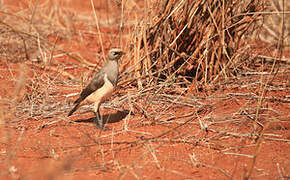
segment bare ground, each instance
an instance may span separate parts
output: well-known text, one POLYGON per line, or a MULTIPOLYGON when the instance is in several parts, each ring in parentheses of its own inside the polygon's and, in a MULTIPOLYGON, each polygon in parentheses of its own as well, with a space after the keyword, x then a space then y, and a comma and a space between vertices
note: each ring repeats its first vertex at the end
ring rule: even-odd
MULTIPOLYGON (((127 78, 122 78, 112 98, 104 104, 101 112, 108 121, 107 126, 111 129, 103 132, 96 128, 93 122, 93 114, 88 106, 83 108, 70 118, 65 116, 72 107, 72 103, 83 86, 81 82, 91 78, 96 69, 88 65, 97 64, 99 68, 103 63, 102 47, 106 53, 110 48, 118 45, 118 27, 108 21, 119 17, 111 12, 118 9, 118 4, 95 3, 95 8, 98 16, 103 42, 99 41, 98 30, 94 25, 94 18, 90 2, 74 1, 65 1, 57 6, 52 4, 51 7, 62 7, 58 14, 48 15, 54 25, 46 27, 42 24, 42 34, 47 34, 48 39, 66 52, 84 58, 74 59, 57 48, 53 54, 47 54, 33 60, 25 60, 25 53, 15 53, 15 57, 1 56, 0 73, 1 88, 0 119, 0 179, 88 179, 242 179, 246 177, 253 179, 286 179, 290 177, 290 131, 289 63, 283 64, 275 75, 262 69, 220 82, 201 92, 186 93, 186 89, 174 86, 160 85, 156 87, 149 87, 139 90, 134 86, 127 86, 127 78), (48 27, 56 26, 55 33, 48 27), (46 59, 48 62, 40 62, 36 59, 46 59), (116 9, 107 10, 108 4, 116 9)), ((29 0, 13 4, 4 1, 7 11, 22 13, 32 12, 33 5, 29 0)), ((127 21, 134 20, 134 13, 142 14, 144 3, 128 4, 127 21)), ((126 71, 125 63, 131 60, 128 54, 122 59, 121 72, 126 71)), ((35 44, 29 44, 29 50, 38 52, 40 48, 35 44)), ((45 11, 46 6, 39 2, 39 6, 45 11)), ((129 46, 129 42, 123 41, 125 49, 129 46)), ((42 22, 35 16, 35 24, 42 22)), ((11 17, 2 13, 1 18, 11 17)), ((123 36, 129 36, 129 29, 123 36)), ((10 38, 8 45, 14 42, 10 38)), ((286 51, 284 57, 290 57, 286 51)), ((13 52, 13 47, 7 46, 13 52)))

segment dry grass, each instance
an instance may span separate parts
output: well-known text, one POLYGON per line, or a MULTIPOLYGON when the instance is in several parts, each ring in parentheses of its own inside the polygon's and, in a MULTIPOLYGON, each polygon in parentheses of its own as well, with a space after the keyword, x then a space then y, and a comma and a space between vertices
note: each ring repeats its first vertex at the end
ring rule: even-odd
MULTIPOLYGON (((42 147, 49 158, 58 159, 57 151, 71 150, 74 154, 68 157, 60 157, 62 163, 50 168, 45 175, 48 178, 54 178, 66 172, 74 172, 92 170, 108 171, 117 169, 119 173, 118 179, 125 179, 129 174, 136 178, 142 178, 137 170, 146 169, 148 164, 152 164, 162 171, 183 176, 181 172, 163 167, 162 161, 163 157, 157 150, 177 143, 192 148, 199 146, 227 156, 239 156, 251 159, 248 167, 244 173, 244 180, 253 177, 257 157, 264 142, 268 141, 290 143, 282 134, 266 133, 273 123, 278 123, 280 128, 284 129, 284 123, 289 121, 289 115, 267 106, 272 103, 281 106, 290 102, 289 95, 275 96, 274 92, 289 92, 289 81, 290 71, 288 58, 284 57, 283 26, 280 27, 279 41, 273 42, 277 51, 274 57, 267 58, 255 52, 248 42, 253 29, 261 21, 265 3, 261 1, 202 1, 166 0, 159 3, 147 0, 140 10, 142 14, 133 19, 129 14, 139 7, 135 3, 119 4, 114 1, 107 1, 118 8, 119 18, 114 17, 106 21, 98 15, 97 5, 90 1, 93 15, 88 17, 60 6, 59 1, 48 1, 42 4, 29 4, 29 7, 14 14, 0 9, 0 65, 10 73, 5 77, 1 75, 9 84, 3 91, 13 91, 12 95, 1 98, 0 115, 0 127, 18 127, 20 121, 32 120, 43 121, 39 129, 67 120, 66 114, 71 107, 72 97, 78 94, 75 89, 80 90, 102 62, 105 52, 112 46, 123 45, 128 52, 121 65, 121 74, 119 86, 111 101, 103 106, 119 110, 126 109, 130 112, 124 120, 123 127, 112 130, 111 135, 101 132, 96 135, 78 128, 82 138, 77 144, 42 147), (215 109, 222 102, 244 102, 238 111, 219 118, 215 109), (117 153, 125 150, 135 151, 140 154, 129 164, 121 163, 117 153), (75 50, 78 44, 90 46, 86 41, 91 38, 98 43, 99 50, 92 53, 75 50), (84 155, 88 155, 93 162, 84 167, 73 167, 73 163, 84 155), (233 150, 250 146, 255 146, 254 154, 244 154, 233 150), (227 142, 230 138, 251 139, 252 143, 244 145, 234 142, 227 142), (157 133, 151 130, 142 128, 151 126, 162 127, 167 130, 157 133), (117 31, 121 39, 113 34, 102 32, 108 25, 111 32, 117 31), (172 109, 184 110, 189 109, 188 114, 176 113, 172 109), (123 134, 127 134, 127 139, 119 140, 123 134), (248 127, 242 133, 239 127, 248 127), (87 59, 98 59, 96 63, 87 59), (106 157, 113 152, 112 159, 106 157), (72 42, 72 46, 67 46, 68 42, 72 42), (109 26, 112 19, 114 25, 109 26), (201 94, 201 90, 208 95, 201 94), (143 157, 150 157, 148 161, 143 157), (79 152, 73 151, 82 148, 79 152)), ((3 160, 7 166, 6 170, 0 171, 0 175, 15 174, 11 161, 26 129, 20 128, 15 146, 10 135, 12 130, 6 129, 1 132, 1 142, 7 146, 8 157, 3 160)), ((234 178, 230 171, 200 160, 202 155, 192 154, 182 161, 191 167, 202 167, 215 170, 230 179, 234 178)), ((83 113, 90 111, 90 107, 86 106, 79 110, 83 113)), ((280 178, 287 175, 278 167, 280 178)), ((0 7, 5 5, 0 0, 0 7)), ((181 161, 175 159, 171 162, 181 161)))
POLYGON ((263 17, 263 21, 258 22, 260 28, 259 29, 256 33, 258 37, 259 38, 263 41, 268 43, 268 45, 273 47, 277 47, 277 45, 281 39, 284 41, 283 46, 284 44, 284 48, 289 50, 290 42, 290 21, 287 17, 290 13, 290 4, 288 1, 280 0, 271 0, 266 2, 266 6, 263 17))

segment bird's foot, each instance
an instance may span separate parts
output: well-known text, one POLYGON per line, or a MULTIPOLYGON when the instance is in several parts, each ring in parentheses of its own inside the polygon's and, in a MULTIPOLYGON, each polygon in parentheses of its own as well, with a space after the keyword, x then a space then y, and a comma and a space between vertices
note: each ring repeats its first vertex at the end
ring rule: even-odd
POLYGON ((96 123, 96 127, 101 130, 104 131, 105 131, 112 130, 104 125, 102 126, 101 126, 96 123))

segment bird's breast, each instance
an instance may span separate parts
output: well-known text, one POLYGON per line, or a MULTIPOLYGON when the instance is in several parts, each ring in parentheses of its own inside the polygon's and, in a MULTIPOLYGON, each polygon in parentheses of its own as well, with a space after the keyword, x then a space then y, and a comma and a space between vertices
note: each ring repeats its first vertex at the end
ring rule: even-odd
POLYGON ((113 93, 114 88, 113 84, 110 82, 107 76, 107 74, 105 74, 104 77, 104 85, 89 96, 88 95, 87 101, 92 102, 101 103, 106 100, 110 95, 111 97, 112 91, 113 93))

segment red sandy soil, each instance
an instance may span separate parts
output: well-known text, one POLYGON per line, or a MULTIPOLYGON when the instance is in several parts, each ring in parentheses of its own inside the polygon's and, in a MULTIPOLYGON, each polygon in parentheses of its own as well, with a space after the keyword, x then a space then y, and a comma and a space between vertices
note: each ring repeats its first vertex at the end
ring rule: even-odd
MULTIPOLYGON (((242 87, 242 84, 234 80, 216 91, 210 90, 205 93, 193 94, 199 102, 207 105, 196 107, 173 104, 165 111, 163 106, 165 102, 154 103, 147 109, 149 113, 156 111, 156 119, 146 117, 140 109, 134 109, 134 113, 130 114, 114 123, 108 123, 109 131, 99 131, 91 120, 93 113, 83 113, 77 112, 70 118, 65 117, 69 109, 53 117, 41 119, 23 119, 14 116, 13 104, 26 95, 15 91, 16 82, 12 81, 13 78, 17 80, 23 70, 21 64, 25 64, 25 71, 30 77, 35 73, 39 76, 45 73, 56 75, 54 71, 44 70, 27 62, 23 63, 1 63, 0 80, 1 84, 0 93, 2 101, 0 109, 0 179, 167 179, 243 179, 249 171, 250 167, 254 165, 251 179, 290 179, 290 127, 289 114, 290 110, 289 101, 289 76, 279 76, 276 82, 285 82, 285 89, 268 92, 265 96, 269 98, 263 101, 261 114, 258 119, 266 128, 265 133, 253 121, 255 109, 258 105, 259 98, 251 98, 253 94, 260 98, 261 89, 248 86, 242 87), (263 138, 258 138, 257 134, 264 134, 263 138), (251 94, 247 97, 239 94, 251 94), (128 122, 128 129, 123 128, 128 122), (246 111, 249 115, 245 115, 246 111)), ((78 35, 74 34, 70 40, 61 40, 60 44, 67 50, 79 52, 88 59, 93 58, 97 52, 101 52, 99 43, 91 43, 92 41, 98 42, 98 37, 88 34, 83 41, 78 41, 78 35)), ((75 1, 64 1, 63 6, 76 13, 91 13, 90 1, 73 0, 75 1)), ((7 1, 13 13, 30 6, 26 1, 7 1)), ((79 88, 56 83, 59 92, 65 94, 79 92, 79 88)), ((96 1, 95 6, 98 16, 107 16, 106 3, 100 3, 96 1)), ((91 71, 84 67, 67 71, 77 77, 91 71)), ((55 59, 59 63, 78 63, 74 60, 64 56, 55 59)), ((101 114, 114 114, 118 111, 102 108, 101 114)), ((101 25, 101 32, 115 33, 114 30, 101 25)), ((261 76, 253 76, 252 82, 257 82, 261 81, 261 76)), ((115 44, 105 43, 105 52, 115 44)), ((146 100, 140 96, 140 104, 146 105, 146 100)), ((116 92, 113 101, 118 101, 118 92, 116 92)), ((70 102, 77 97, 69 97, 70 102)), ((104 61, 100 60, 97 64, 101 65, 104 61)), ((122 108, 130 110, 125 104, 122 108)), ((76 29, 86 28, 79 25, 76 29)), ((138 8, 143 7, 138 1, 138 8)), ((132 92, 138 91, 132 87, 132 92)), ((112 42, 112 38, 107 40, 112 42)))

